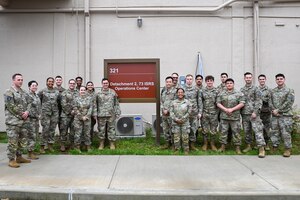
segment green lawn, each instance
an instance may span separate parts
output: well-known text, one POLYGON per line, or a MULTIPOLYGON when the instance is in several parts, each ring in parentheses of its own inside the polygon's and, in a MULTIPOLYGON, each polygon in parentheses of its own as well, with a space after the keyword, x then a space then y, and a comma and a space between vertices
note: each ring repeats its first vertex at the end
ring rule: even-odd
MULTIPOLYGON (((117 140, 117 150, 111 150, 107 147, 103 150, 98 150, 98 140, 94 139, 92 146, 92 151, 88 153, 86 151, 82 151, 82 154, 74 150, 70 151, 64 154, 81 155, 174 155, 173 150, 161 150, 160 147, 155 144, 155 139, 151 135, 151 130, 147 130, 147 136, 143 138, 121 139, 117 140)), ((206 151, 191 151, 189 155, 235 155, 234 149, 236 148, 232 145, 228 145, 225 153, 214 152, 210 150, 206 151)), ((293 144, 292 155, 300 155, 300 133, 293 133, 292 138, 293 136, 293 144)), ((7 143, 6 133, 0 133, 0 143, 7 143)), ((274 155, 276 154, 281 155, 283 151, 283 144, 281 144, 279 151, 274 153, 268 152, 267 151, 267 155, 274 155)), ((259 151, 255 149, 244 155, 257 155, 259 151)), ((55 147, 55 152, 50 154, 61 154, 59 151, 59 145, 57 144, 53 147, 55 147)), ((197 148, 201 149, 200 144, 201 146, 201 138, 199 138, 197 144, 197 148)), ((161 138, 161 144, 164 144, 164 140, 161 138)), ((217 148, 221 144, 217 143, 217 148)), ((183 155, 182 151, 179 155, 183 155)), ((37 144, 37 151, 39 147, 37 144)), ((242 150, 244 147, 242 145, 242 150)))

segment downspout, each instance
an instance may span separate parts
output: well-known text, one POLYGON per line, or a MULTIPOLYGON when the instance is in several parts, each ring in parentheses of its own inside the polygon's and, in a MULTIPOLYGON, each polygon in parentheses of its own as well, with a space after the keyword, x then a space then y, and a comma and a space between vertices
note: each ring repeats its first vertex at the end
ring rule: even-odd
POLYGON ((257 82, 256 79, 257 81, 256 77, 257 77, 260 70, 259 66, 260 62, 259 57, 259 48, 260 44, 259 39, 260 32, 259 31, 259 4, 257 0, 255 0, 253 3, 253 26, 254 36, 253 34, 254 40, 254 50, 253 54, 254 53, 253 57, 254 61, 253 68, 253 73, 254 81, 253 79, 254 84, 257 82))
POLYGON ((85 68, 84 75, 84 80, 88 81, 91 80, 91 74, 90 57, 90 9, 89 0, 85 0, 84 5, 84 16, 85 22, 84 27, 85 36, 84 41, 85 49, 84 47, 85 52, 83 53, 85 53, 84 60, 85 58, 85 63, 84 70, 85 68))

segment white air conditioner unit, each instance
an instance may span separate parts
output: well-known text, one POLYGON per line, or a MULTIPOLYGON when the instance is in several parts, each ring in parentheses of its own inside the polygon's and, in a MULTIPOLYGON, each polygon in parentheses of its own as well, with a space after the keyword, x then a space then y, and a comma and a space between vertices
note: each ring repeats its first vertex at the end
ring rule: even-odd
POLYGON ((143 128, 143 122, 142 115, 136 114, 132 115, 121 115, 119 119, 116 122, 115 126, 116 132, 116 136, 119 137, 144 137, 145 135, 143 128))
MULTIPOLYGON (((152 134, 155 138, 156 134, 156 122, 157 124, 156 120, 156 116, 154 113, 152 116, 152 134)), ((163 134, 163 129, 161 125, 160 123, 160 137, 161 136, 162 138, 163 134)), ((160 117, 160 122, 161 124, 162 123, 162 119, 160 117)))

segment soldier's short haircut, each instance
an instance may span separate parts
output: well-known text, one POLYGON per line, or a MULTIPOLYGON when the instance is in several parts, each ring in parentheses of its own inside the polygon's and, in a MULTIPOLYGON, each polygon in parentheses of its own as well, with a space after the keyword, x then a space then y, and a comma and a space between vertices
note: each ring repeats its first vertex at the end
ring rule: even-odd
POLYGON ((37 81, 33 80, 28 82, 28 87, 30 87, 33 83, 37 83, 35 84, 38 85, 37 81))
POLYGON ((247 75, 251 75, 253 74, 249 72, 245 72, 247 73, 244 73, 244 77, 247 75))
POLYGON ((174 72, 170 75, 174 75, 174 74, 178 76, 179 76, 179 74, 175 72, 174 72))
POLYGON ((220 76, 226 75, 227 78, 228 76, 228 74, 224 72, 223 73, 222 72, 220 76))
POLYGON ((258 80, 261 76, 262 77, 266 78, 266 75, 262 74, 261 73, 258 77, 258 80))
POLYGON ((225 83, 229 82, 233 82, 234 84, 234 80, 231 78, 227 78, 229 79, 226 79, 225 83))
POLYGON ((76 82, 79 78, 82 82, 83 78, 79 76, 75 78, 76 82))
POLYGON ((52 79, 54 82, 54 78, 52 77, 48 77, 46 80, 47 83, 48 81, 48 80, 52 79))
POLYGON ((54 78, 56 79, 58 78, 62 79, 62 76, 58 75, 54 78))
POLYGON ((193 79, 193 75, 192 74, 188 74, 187 73, 186 78, 188 77, 192 77, 193 79))
POLYGON ((22 74, 18 73, 16 73, 12 75, 12 79, 13 81, 16 77, 17 76, 22 76, 22 74))
POLYGON ((104 83, 102 82, 107 80, 109 82, 108 78, 103 78, 101 82, 104 83))
POLYGON ((76 82, 75 81, 75 79, 69 79, 68 83, 70 83, 72 81, 76 82))
POLYGON ((214 81, 214 77, 211 75, 209 75, 205 77, 205 81, 211 80, 214 81))
POLYGON ((164 79, 166 80, 171 79, 173 82, 173 77, 169 76, 168 76, 164 79))
POLYGON ((198 77, 202 77, 201 78, 203 81, 203 76, 199 74, 195 76, 195 81, 198 77))
POLYGON ((87 89, 86 86, 82 86, 84 85, 80 86, 79 90, 81 88, 83 88, 87 89))
POLYGON ((176 92, 177 94, 179 90, 182 90, 184 92, 186 91, 182 88, 177 88, 176 92))
POLYGON ((280 73, 276 75, 275 78, 277 79, 279 77, 283 77, 285 80, 285 78, 284 74, 280 73))

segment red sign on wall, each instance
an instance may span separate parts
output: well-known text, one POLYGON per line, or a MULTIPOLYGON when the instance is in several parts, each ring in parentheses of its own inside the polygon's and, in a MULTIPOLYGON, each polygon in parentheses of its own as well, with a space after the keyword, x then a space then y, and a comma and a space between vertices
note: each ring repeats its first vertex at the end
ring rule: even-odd
POLYGON ((105 60, 105 76, 109 79, 110 83, 110 88, 114 89, 117 93, 121 102, 156 102, 157 95, 159 95, 159 63, 157 59, 148 60, 142 59, 136 60, 105 60))

